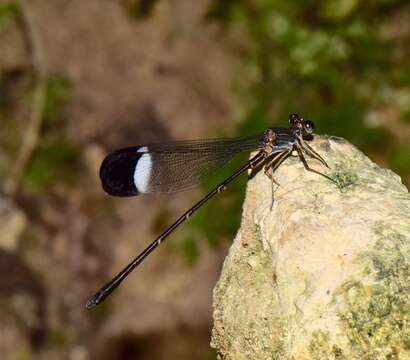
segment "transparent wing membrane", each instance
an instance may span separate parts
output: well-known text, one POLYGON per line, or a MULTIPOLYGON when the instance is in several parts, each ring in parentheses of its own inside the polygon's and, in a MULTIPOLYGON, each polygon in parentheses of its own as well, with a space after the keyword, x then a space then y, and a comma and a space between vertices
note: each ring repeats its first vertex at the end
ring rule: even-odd
POLYGON ((206 176, 225 165, 239 153, 257 149, 261 144, 262 134, 242 138, 181 141, 163 143, 149 144, 121 149, 108 155, 101 165, 100 175, 104 189, 107 193, 117 196, 131 196, 139 193, 162 192, 166 193, 186 190, 196 185, 206 176))

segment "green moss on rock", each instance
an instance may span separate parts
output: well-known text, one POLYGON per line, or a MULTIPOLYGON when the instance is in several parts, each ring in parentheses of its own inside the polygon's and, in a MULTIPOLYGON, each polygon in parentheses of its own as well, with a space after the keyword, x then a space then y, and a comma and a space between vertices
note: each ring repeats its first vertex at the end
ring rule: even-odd
POLYGON ((337 302, 341 301, 343 305, 338 314, 340 318, 346 325, 346 333, 351 345, 355 358, 364 360, 385 359, 410 359, 410 240, 392 228, 380 224, 375 230, 377 240, 372 249, 361 255, 359 261, 368 263, 364 269, 363 278, 359 281, 350 281, 345 283, 342 290, 337 296, 337 302))
POLYGON ((308 347, 310 358, 320 360, 343 360, 348 358, 344 354, 342 349, 337 345, 331 343, 330 337, 328 332, 323 331, 319 330, 314 332, 312 336, 312 339, 308 347))

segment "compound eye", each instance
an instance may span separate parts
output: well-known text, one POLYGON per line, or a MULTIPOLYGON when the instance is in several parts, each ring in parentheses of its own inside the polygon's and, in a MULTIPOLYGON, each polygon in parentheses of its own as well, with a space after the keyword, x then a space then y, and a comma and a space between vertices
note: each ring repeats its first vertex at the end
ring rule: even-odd
POLYGON ((315 129, 314 124, 313 122, 309 120, 305 120, 304 122, 304 126, 303 127, 305 132, 309 134, 313 133, 314 129, 315 129))

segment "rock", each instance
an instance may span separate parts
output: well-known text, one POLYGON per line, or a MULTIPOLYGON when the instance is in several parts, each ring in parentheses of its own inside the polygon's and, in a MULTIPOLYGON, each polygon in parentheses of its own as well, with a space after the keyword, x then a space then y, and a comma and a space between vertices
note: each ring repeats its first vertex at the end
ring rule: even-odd
POLYGON ((25 215, 16 205, 6 198, 0 196, 0 248, 13 252, 17 249, 19 239, 27 224, 27 220, 25 215))
POLYGON ((310 165, 332 177, 336 184, 319 175, 306 171, 297 157, 288 158, 275 173, 275 178, 281 185, 275 193, 273 206, 271 210, 271 182, 262 171, 249 181, 240 229, 225 261, 220 279, 214 291, 214 324, 211 344, 217 351, 219 358, 224 360, 259 359, 293 360, 324 359, 410 359, 410 194, 397 175, 376 165, 352 145, 340 138, 320 136, 315 138, 311 145, 326 159, 331 169, 327 169, 314 159, 307 159, 310 165))

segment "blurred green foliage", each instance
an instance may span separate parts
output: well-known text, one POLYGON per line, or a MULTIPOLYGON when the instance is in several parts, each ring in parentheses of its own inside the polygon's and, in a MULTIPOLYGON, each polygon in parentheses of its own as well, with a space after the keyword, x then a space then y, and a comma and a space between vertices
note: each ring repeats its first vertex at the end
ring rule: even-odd
POLYGON ((207 359, 208 360, 217 360, 218 358, 216 350, 212 348, 210 348, 209 353, 207 359))
POLYGON ((180 250, 183 254, 186 261, 189 265, 193 265, 199 259, 199 255, 200 255, 198 243, 194 238, 190 237, 189 237, 184 240, 184 241, 180 242, 180 250))
POLYGON ((44 120, 46 124, 53 123, 61 119, 61 115, 65 105, 69 100, 71 96, 72 90, 72 86, 70 81, 66 78, 62 76, 58 75, 53 75, 48 78, 46 88, 46 101, 44 113, 44 120))
POLYGON ((68 348, 71 344, 72 341, 63 329, 53 328, 47 332, 46 346, 51 349, 56 348, 68 348))
MULTIPOLYGON (((249 134, 261 131, 268 126, 281 125, 286 126, 288 114, 296 112, 307 118, 314 120, 318 133, 325 133, 344 137, 366 152, 379 158, 385 158, 389 166, 403 175, 410 175, 410 139, 399 140, 389 126, 391 122, 407 125, 410 117, 410 34, 403 34, 400 29, 406 28, 406 16, 399 16, 404 13, 410 14, 410 4, 403 0, 378 0, 370 2, 360 2, 356 0, 307 1, 261 0, 214 0, 207 14, 207 20, 221 24, 230 33, 241 35, 233 37, 237 44, 238 54, 242 59, 241 76, 235 80, 235 90, 244 107, 238 111, 244 115, 237 133, 249 134)), ((192 226, 212 243, 221 238, 227 237, 231 238, 239 225, 242 196, 233 200, 229 195, 210 204, 192 219, 192 226)), ((243 179, 230 186, 230 193, 236 193, 243 184, 243 179)), ((213 185, 233 169, 229 166, 227 172, 220 177, 211 179, 213 185)))
POLYGON ((13 22, 18 13, 19 9, 16 3, 14 2, 7 2, 9 3, 0 4, 0 30, 2 30, 13 22))
POLYGON ((122 0, 123 5, 125 8, 129 16, 132 18, 138 19, 150 16, 154 10, 155 6, 158 1, 159 0, 122 0))
MULTIPOLYGON (((61 125, 63 119, 62 112, 71 95, 71 83, 64 77, 57 75, 48 76, 46 87, 46 99, 39 145, 35 151, 24 175, 23 182, 26 191, 45 191, 53 184, 73 180, 77 166, 75 158, 79 155, 77 150, 65 140, 61 126, 53 126, 57 124, 61 125)), ((33 98, 33 92, 37 84, 32 82, 36 79, 30 67, 0 69, 0 105, 5 115, 8 108, 21 99, 25 100, 27 108, 31 109, 33 98)), ((0 3, 0 30, 6 30, 9 26, 18 24, 14 21, 20 13, 19 4, 15 1, 0 3)), ((18 127, 12 125, 15 120, 6 117, 3 121, 7 126, 7 136, 1 138, 3 145, 13 149, 19 145, 12 135, 17 131, 18 127), (15 142, 15 146, 7 146, 11 142, 15 142)))
POLYGON ((68 143, 61 140, 54 140, 50 142, 44 140, 37 149, 25 173, 23 181, 26 191, 35 192, 50 191, 54 184, 74 182, 77 171, 77 161, 78 153, 74 147, 68 143))
POLYGON ((41 134, 41 140, 28 166, 23 180, 23 184, 26 190, 32 192, 40 192, 51 189, 53 185, 61 183, 69 183, 74 182, 78 169, 78 158, 79 152, 73 145, 66 141, 63 132, 64 128, 61 123, 64 121, 63 111, 65 106, 71 97, 71 83, 65 78, 59 75, 53 75, 47 78, 45 107, 43 117, 43 124, 41 134))
POLYGON ((399 145, 391 149, 388 155, 389 163, 390 163, 393 170, 399 173, 406 173, 410 167, 410 152, 408 147, 400 145, 399 145))
POLYGON ((242 33, 248 38, 244 55, 244 74, 250 74, 239 82, 237 87, 247 101, 245 111, 250 112, 257 109, 263 113, 274 114, 285 122, 289 113, 297 111, 315 120, 321 132, 328 131, 347 138, 360 146, 370 146, 381 145, 385 131, 378 129, 379 135, 362 122, 367 112, 382 105, 385 90, 400 91, 400 86, 408 85, 408 57, 397 58, 392 55, 398 46, 406 50, 406 46, 389 38, 386 34, 395 14, 407 5, 407 1, 375 1, 367 4, 351 0, 322 1, 314 2, 271 0, 248 1, 241 0, 223 2, 215 1, 207 17, 218 20, 242 33))

